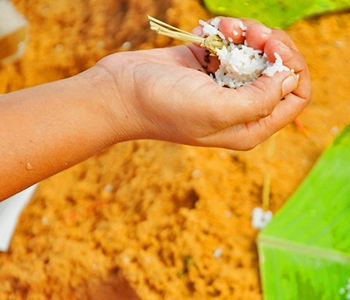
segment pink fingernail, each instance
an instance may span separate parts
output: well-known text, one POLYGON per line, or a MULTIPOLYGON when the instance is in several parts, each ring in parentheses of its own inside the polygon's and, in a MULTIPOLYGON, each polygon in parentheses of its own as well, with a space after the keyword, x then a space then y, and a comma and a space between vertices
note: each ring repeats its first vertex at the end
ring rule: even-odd
POLYGON ((295 75, 290 75, 283 81, 282 86, 282 90, 283 96, 284 96, 290 93, 297 87, 298 83, 298 77, 295 75))
POLYGON ((290 47, 282 42, 280 41, 279 43, 280 47, 287 49, 290 49, 290 47))
POLYGON ((262 26, 261 24, 260 29, 263 34, 270 34, 272 33, 272 29, 263 25, 262 26))

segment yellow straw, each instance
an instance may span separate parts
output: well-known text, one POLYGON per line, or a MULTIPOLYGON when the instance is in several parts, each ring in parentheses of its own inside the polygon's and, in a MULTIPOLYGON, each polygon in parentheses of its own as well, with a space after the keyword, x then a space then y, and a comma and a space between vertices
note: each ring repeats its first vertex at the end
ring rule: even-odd
POLYGON ((224 45, 221 38, 215 35, 211 35, 205 38, 196 35, 185 31, 178 28, 170 25, 155 18, 150 16, 147 17, 150 21, 150 28, 155 31, 159 34, 164 35, 169 37, 187 42, 198 44, 202 47, 208 49, 212 55, 216 55, 216 49, 221 49, 224 45))

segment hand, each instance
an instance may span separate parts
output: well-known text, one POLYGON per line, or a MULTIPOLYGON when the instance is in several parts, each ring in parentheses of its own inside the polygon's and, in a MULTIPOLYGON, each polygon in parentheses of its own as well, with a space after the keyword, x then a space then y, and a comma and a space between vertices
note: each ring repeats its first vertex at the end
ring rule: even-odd
MULTIPOLYGON (((233 89, 220 87, 207 75, 206 70, 215 70, 218 65, 217 59, 212 58, 207 62, 205 50, 193 45, 141 51, 117 53, 104 58, 93 67, 78 75, 62 80, 41 85, 6 94, 0 96, 0 163, 2 167, 0 171, 0 201, 27 187, 88 158, 115 143, 136 139, 155 139, 199 146, 221 147, 239 150, 244 150, 252 148, 295 119, 309 103, 311 96, 311 85, 306 63, 287 34, 277 29, 270 30, 255 21, 243 20, 247 27, 246 38, 251 47, 264 50, 270 60, 274 60, 273 53, 278 52, 287 66, 295 71, 299 78, 291 72, 276 73, 273 77, 262 76, 251 85, 233 89)), ((240 31, 237 19, 223 18, 221 23, 221 31, 230 36, 233 30, 240 31)))
MULTIPOLYGON (((211 57, 209 65, 204 58, 207 54, 204 49, 194 45, 114 54, 105 58, 98 63, 97 67, 107 70, 112 80, 116 94, 121 95, 122 105, 117 101, 113 103, 113 97, 108 100, 117 121, 116 130, 124 135, 121 139, 145 138, 163 140, 191 145, 221 147, 239 150, 246 150, 252 148, 294 120, 309 103, 311 96, 311 84, 306 63, 289 36, 281 30, 267 28, 256 21, 243 19, 243 23, 247 26, 246 37, 248 44, 254 48, 263 50, 268 56, 269 60, 274 61, 274 52, 279 53, 285 65, 294 70, 299 78, 290 72, 277 73, 272 77, 262 76, 250 86, 245 86, 234 90, 220 87, 206 74, 205 70, 213 71, 218 65, 217 59, 211 57)), ((238 44, 244 41, 241 35, 233 36, 233 29, 241 32, 237 19, 222 18, 219 29, 238 44)), ((200 28, 196 28, 194 32, 200 32, 200 28)))

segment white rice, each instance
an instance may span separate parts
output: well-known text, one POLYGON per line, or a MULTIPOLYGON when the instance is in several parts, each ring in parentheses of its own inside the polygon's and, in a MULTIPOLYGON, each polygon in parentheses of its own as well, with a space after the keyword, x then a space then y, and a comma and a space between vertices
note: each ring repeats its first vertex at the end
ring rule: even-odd
POLYGON ((273 216, 273 213, 270 211, 265 211, 261 208, 259 207, 255 207, 252 212, 252 227, 256 229, 263 229, 271 220, 273 216))
MULTIPOLYGON (((282 59, 277 52, 273 53, 276 59, 274 63, 268 61, 266 54, 259 50, 256 50, 248 46, 246 39, 243 44, 234 44, 231 38, 226 39, 225 37, 219 29, 220 18, 214 18, 209 25, 208 23, 201 20, 199 24, 203 26, 203 36, 213 35, 217 35, 224 40, 225 46, 221 49, 216 49, 217 55, 220 61, 219 69, 212 75, 213 80, 221 86, 232 88, 236 88, 251 84, 261 76, 264 74, 271 77, 277 72, 286 71, 294 71, 283 65, 282 59)), ((242 30, 242 36, 245 37, 247 28, 241 20, 238 25, 242 30)), ((233 35, 238 35, 238 32, 234 30, 233 35)))
POLYGON ((217 17, 213 19, 210 24, 216 28, 219 28, 220 18, 217 17))
POLYGON ((223 33, 218 29, 219 27, 220 19, 218 18, 216 18, 212 20, 211 24, 209 24, 206 22, 202 20, 199 21, 199 24, 203 26, 203 35, 207 36, 212 35, 216 35, 225 40, 225 37, 223 33))
POLYGON ((239 27, 243 30, 241 31, 245 31, 247 29, 246 25, 245 27, 242 21, 239 21, 239 27))

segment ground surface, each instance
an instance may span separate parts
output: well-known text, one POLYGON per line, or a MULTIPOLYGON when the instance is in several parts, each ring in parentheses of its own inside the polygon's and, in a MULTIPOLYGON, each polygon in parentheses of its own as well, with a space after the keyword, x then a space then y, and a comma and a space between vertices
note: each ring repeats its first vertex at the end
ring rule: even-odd
MULTIPOLYGON (((309 64, 313 83, 313 101, 300 118, 305 127, 301 130, 292 124, 253 150, 246 152, 196 148, 154 141, 138 141, 117 145, 69 170, 42 182, 33 199, 23 213, 8 253, 0 253, 0 299, 262 299, 255 239, 258 231, 251 227, 251 212, 254 207, 262 205, 263 180, 268 173, 271 177, 271 194, 269 208, 276 212, 295 190, 323 151, 332 141, 335 135, 350 121, 350 86, 348 82, 350 66, 350 13, 343 13, 324 16, 299 22, 287 29, 309 64)), ((71 1, 27 0, 15 0, 18 9, 25 14, 30 23, 30 38, 26 52, 21 62, 0 68, 0 93, 7 92, 73 75, 94 64, 98 59, 111 52, 169 45, 168 38, 158 38, 148 30, 146 14, 152 15, 187 30, 197 25, 197 20, 211 17, 197 0, 149 1, 81 0, 71 1)))

